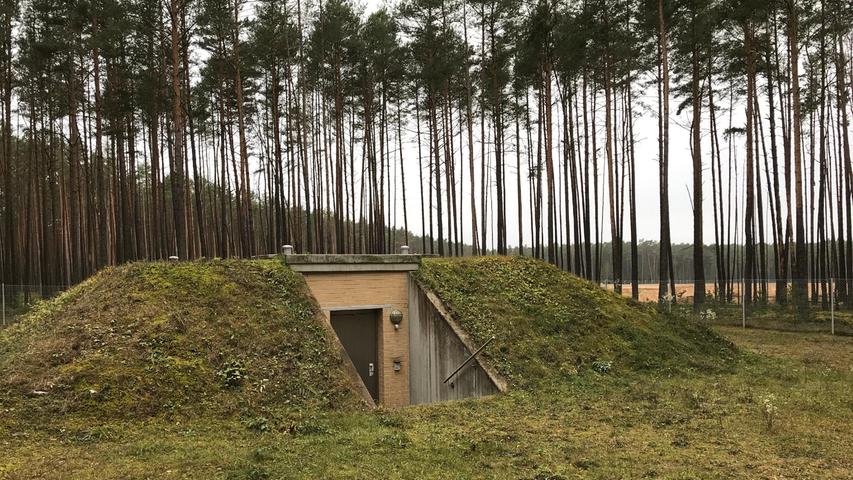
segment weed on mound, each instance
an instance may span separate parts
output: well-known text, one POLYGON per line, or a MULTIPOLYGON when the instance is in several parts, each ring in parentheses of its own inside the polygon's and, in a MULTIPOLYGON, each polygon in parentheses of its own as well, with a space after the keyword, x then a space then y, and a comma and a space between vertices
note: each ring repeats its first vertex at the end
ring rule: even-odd
POLYGON ((32 419, 65 414, 112 418, 130 418, 208 413, 230 415, 244 412, 347 408, 357 403, 339 366, 341 359, 329 344, 322 326, 315 321, 316 307, 301 276, 274 261, 201 261, 174 263, 135 263, 108 269, 34 310, 20 323, 0 333, 0 410, 21 413, 20 417, 32 419))
POLYGON ((456 320, 481 344, 493 336, 495 340, 484 353, 500 372, 517 385, 529 385, 558 380, 587 369, 601 373, 654 370, 665 374, 692 371, 712 372, 730 368, 736 350, 732 345, 706 327, 688 319, 660 314, 654 307, 625 300, 595 285, 538 260, 520 257, 480 257, 461 259, 425 259, 416 274, 418 280, 437 294, 447 306, 456 320))

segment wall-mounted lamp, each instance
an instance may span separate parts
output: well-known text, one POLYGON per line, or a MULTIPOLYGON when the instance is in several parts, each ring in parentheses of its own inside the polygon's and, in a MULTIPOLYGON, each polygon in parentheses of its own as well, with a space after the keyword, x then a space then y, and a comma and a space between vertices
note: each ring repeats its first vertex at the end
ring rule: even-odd
POLYGON ((390 320, 391 322, 394 326, 395 330, 399 329, 401 322, 402 324, 403 317, 403 313, 398 310, 395 309, 391 311, 390 316, 390 320))

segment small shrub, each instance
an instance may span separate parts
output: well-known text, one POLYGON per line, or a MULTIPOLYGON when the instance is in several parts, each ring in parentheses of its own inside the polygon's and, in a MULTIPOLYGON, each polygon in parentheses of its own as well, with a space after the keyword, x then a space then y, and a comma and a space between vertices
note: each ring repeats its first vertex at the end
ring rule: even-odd
POLYGON ((771 432, 776 425, 776 422, 778 414, 778 409, 776 396, 772 394, 767 394, 761 400, 760 405, 762 416, 764 420, 766 429, 771 432))
POLYGON ((683 433, 679 432, 674 435, 671 445, 680 448, 684 448, 689 446, 689 442, 687 438, 683 433))
POLYGON ((704 410, 706 403, 704 395, 700 392, 696 391, 692 391, 688 396, 688 403, 692 410, 704 410))
POLYGON ((597 372, 602 374, 606 374, 611 370, 612 366, 612 361, 601 361, 597 360, 592 363, 592 369, 597 372))
POLYGON ((385 427, 394 428, 402 428, 403 424, 402 418, 398 415, 394 413, 386 411, 380 411, 378 414, 379 423, 385 427))
POLYGON ((250 456, 250 460, 256 464, 266 462, 272 458, 267 448, 256 448, 251 452, 250 456))
POLYGON ((293 435, 322 435, 330 433, 331 431, 328 426, 322 423, 317 419, 308 417, 292 423, 288 430, 293 435))
POLYGON ((699 312, 699 319, 705 322, 710 322, 716 320, 717 316, 716 312, 715 311, 711 309, 707 309, 707 310, 699 312))
POLYGON ((673 295, 664 295, 659 298, 659 304, 663 307, 665 307, 667 311, 671 311, 672 304, 676 302, 676 297, 673 295))
POLYGON ((217 376, 221 379, 224 387, 229 388, 235 388, 241 386, 245 378, 244 368, 242 364, 239 360, 229 360, 217 372, 217 376))
POLYGON ((257 432, 262 433, 268 432, 270 429, 269 420, 262 416, 257 416, 259 417, 254 417, 243 420, 243 424, 245 425, 247 429, 257 432))
POLYGON ((385 435, 377 439, 376 444, 382 446, 393 448, 406 448, 410 443, 410 439, 405 433, 399 432, 389 434, 385 435))

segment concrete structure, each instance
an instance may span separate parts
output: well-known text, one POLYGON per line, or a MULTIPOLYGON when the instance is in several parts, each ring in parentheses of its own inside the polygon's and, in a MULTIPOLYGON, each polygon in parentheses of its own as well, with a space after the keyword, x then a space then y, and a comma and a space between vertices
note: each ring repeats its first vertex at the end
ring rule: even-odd
POLYGON ((479 361, 466 362, 479 348, 447 311, 436 295, 417 283, 414 278, 410 278, 409 297, 409 308, 410 316, 418 320, 410 323, 410 357, 417 360, 410 366, 410 404, 429 403, 490 395, 506 390, 506 383, 488 363, 479 361), (465 365, 461 370, 456 371, 460 365, 465 365))
POLYGON ((492 369, 483 367, 478 358, 471 361, 447 383, 439 387, 437 379, 465 361, 474 350, 468 340, 459 339, 460 328, 445 322, 453 322, 433 294, 431 302, 438 302, 438 307, 427 308, 423 303, 428 296, 409 273, 418 269, 422 257, 418 255, 320 255, 286 254, 281 258, 290 268, 303 274, 327 321, 338 338, 354 368, 363 383, 359 389, 369 393, 368 402, 391 407, 489 394, 505 390, 505 384, 492 369), (418 388, 411 385, 411 379, 418 379, 418 388))

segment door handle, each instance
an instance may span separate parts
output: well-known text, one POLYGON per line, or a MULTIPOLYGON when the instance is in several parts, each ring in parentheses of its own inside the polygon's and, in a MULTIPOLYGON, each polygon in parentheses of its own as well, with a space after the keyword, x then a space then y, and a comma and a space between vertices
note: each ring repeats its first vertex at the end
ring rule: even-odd
POLYGON ((369 363, 368 366, 368 372, 370 377, 374 376, 375 368, 375 367, 374 363, 369 363))

